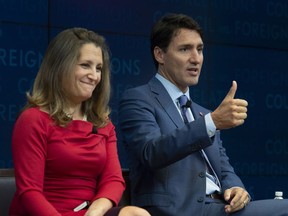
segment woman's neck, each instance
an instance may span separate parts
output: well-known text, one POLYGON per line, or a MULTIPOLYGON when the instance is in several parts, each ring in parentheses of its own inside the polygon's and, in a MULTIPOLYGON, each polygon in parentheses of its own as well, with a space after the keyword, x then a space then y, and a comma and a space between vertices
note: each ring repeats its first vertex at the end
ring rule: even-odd
POLYGON ((85 113, 82 112, 81 105, 76 105, 78 106, 70 106, 65 109, 64 112, 66 115, 68 117, 74 120, 86 120, 87 117, 86 117, 85 113))

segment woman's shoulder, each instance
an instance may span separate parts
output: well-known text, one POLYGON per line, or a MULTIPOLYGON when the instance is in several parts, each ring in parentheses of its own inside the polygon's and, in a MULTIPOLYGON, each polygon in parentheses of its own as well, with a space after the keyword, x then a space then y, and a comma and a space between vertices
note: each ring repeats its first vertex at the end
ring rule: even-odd
POLYGON ((18 120, 25 121, 33 122, 36 121, 51 121, 49 114, 44 111, 43 111, 38 107, 30 107, 32 108, 28 108, 21 112, 18 118, 18 120))
POLYGON ((42 111, 38 108, 36 107, 32 107, 34 108, 28 108, 22 111, 18 117, 15 123, 13 128, 14 134, 23 134, 21 133, 30 134, 28 133, 33 134, 34 132, 41 133, 47 133, 53 124, 53 122, 50 117, 49 114, 42 111))
POLYGON ((97 131, 101 133, 102 134, 110 134, 112 130, 113 132, 115 129, 115 127, 111 120, 108 120, 107 124, 105 126, 97 128, 97 131))
POLYGON ((44 116, 42 117, 47 116, 48 118, 49 114, 38 107, 31 107, 26 109, 21 113, 20 117, 21 116, 23 115, 25 116, 29 116, 33 117, 34 116, 38 117, 42 116, 44 116))

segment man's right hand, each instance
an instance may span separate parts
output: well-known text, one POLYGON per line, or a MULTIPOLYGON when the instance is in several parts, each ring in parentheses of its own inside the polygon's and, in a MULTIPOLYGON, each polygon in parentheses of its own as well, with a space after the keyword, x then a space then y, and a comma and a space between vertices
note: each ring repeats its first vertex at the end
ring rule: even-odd
POLYGON ((240 99, 234 99, 237 88, 237 84, 236 81, 232 81, 232 86, 230 89, 228 93, 216 110, 211 113, 211 116, 215 125, 217 129, 221 130, 222 129, 226 129, 238 126, 244 123, 244 121, 247 117, 247 109, 248 103, 246 100, 240 99))

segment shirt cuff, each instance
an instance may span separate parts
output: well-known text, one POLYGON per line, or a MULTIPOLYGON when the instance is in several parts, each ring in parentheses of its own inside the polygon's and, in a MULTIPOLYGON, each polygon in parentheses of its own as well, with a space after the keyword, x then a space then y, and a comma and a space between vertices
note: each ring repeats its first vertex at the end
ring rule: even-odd
POLYGON ((207 133, 210 138, 214 136, 216 131, 216 127, 212 119, 211 114, 212 113, 209 113, 205 115, 205 121, 207 133))

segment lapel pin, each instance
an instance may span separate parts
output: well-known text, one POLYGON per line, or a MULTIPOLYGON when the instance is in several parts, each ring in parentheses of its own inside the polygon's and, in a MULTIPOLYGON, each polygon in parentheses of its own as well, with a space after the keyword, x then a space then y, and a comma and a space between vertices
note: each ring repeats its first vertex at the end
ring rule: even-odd
POLYGON ((203 113, 202 112, 198 113, 201 115, 199 116, 203 116, 203 113))

